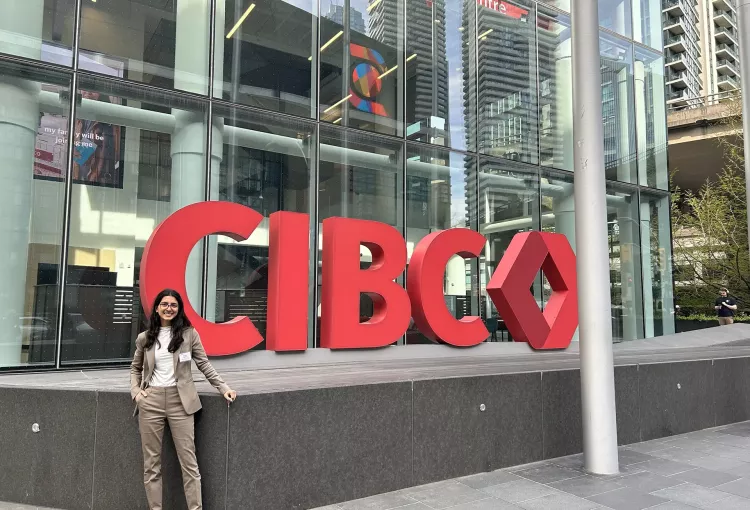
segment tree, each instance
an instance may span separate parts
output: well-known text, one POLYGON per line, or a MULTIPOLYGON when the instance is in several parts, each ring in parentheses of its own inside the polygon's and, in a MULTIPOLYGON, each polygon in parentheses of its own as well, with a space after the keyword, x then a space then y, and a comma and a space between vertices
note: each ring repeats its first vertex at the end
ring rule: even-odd
POLYGON ((732 295, 736 297, 741 309, 750 306, 750 258, 748 250, 748 233, 744 162, 744 151, 741 133, 742 118, 740 100, 728 103, 729 113, 723 120, 730 128, 729 135, 720 138, 719 143, 724 152, 727 163, 713 180, 708 180, 696 193, 673 187, 672 204, 672 223, 675 273, 675 286, 676 302, 682 309, 700 313, 713 313, 713 301, 721 287, 727 287, 732 295))

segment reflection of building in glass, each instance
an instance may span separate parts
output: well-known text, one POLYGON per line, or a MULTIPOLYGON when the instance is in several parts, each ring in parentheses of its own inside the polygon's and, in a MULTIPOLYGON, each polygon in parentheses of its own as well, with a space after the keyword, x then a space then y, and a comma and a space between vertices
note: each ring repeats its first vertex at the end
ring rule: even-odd
POLYGON ((533 162, 537 159, 536 148, 537 115, 536 111, 536 52, 534 48, 533 22, 528 10, 506 2, 477 2, 477 31, 478 65, 476 86, 479 115, 479 152, 514 160, 533 162))
MULTIPOLYGON (((351 29, 362 34, 367 34, 364 18, 361 12, 353 7, 350 7, 349 12, 349 21, 351 29)), ((344 25, 344 6, 338 5, 331 5, 328 14, 325 15, 326 18, 340 25, 344 25)))
POLYGON ((445 0, 434 1, 414 0, 407 0, 407 25, 412 36, 408 42, 406 52, 407 63, 406 72, 407 96, 414 99, 406 104, 406 115, 407 137, 412 140, 416 140, 450 146, 449 90, 446 33, 446 9, 445 0))

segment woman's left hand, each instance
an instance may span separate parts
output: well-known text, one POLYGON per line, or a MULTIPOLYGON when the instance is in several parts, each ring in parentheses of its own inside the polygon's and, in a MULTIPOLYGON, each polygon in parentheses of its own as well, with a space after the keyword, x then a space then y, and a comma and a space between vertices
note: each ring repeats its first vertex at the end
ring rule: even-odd
POLYGON ((233 390, 229 390, 223 394, 224 398, 230 403, 231 403, 236 399, 237 395, 235 391, 233 390))

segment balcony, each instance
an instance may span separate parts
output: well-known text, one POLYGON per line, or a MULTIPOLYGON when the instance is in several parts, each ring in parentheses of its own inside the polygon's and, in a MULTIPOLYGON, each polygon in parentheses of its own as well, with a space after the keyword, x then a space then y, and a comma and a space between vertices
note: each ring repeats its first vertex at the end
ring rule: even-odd
POLYGON ((686 51, 686 46, 687 40, 684 35, 675 35, 677 36, 668 37, 664 42, 664 46, 665 50, 670 49, 675 52, 680 53, 686 51))
POLYGON ((726 11, 714 9, 713 18, 716 25, 722 27, 737 27, 737 16, 734 12, 730 11, 726 11))
POLYGON ((736 11, 736 5, 735 0, 713 0, 714 7, 720 10, 727 11, 736 11))
POLYGON ((738 55, 736 49, 733 45, 724 44, 716 45, 715 52, 717 58, 733 61, 738 61, 738 55))
POLYGON ((688 105, 690 101, 689 96, 687 89, 682 89, 684 90, 674 91, 667 94, 667 104, 674 106, 683 106, 688 105))
POLYGON ((662 5, 663 5, 663 12, 671 14, 673 16, 683 16, 685 13, 685 5, 682 0, 665 0, 662 5))
POLYGON ((672 34, 684 34, 686 30, 682 17, 675 17, 665 14, 663 17, 663 28, 672 34))
POLYGON ((739 72, 738 68, 736 67, 734 63, 727 60, 718 60, 716 63, 717 72, 721 75, 738 76, 739 72))
POLYGON ((683 71, 681 72, 667 72, 665 78, 666 84, 671 86, 677 89, 683 89, 688 87, 689 83, 689 79, 687 71, 683 71))
POLYGON ((718 83, 717 84, 719 89, 723 91, 732 91, 740 89, 740 84, 738 80, 730 76, 726 75, 720 75, 718 79, 718 83))
POLYGON ((666 57, 665 62, 667 68, 676 71, 684 70, 687 69, 687 63, 685 54, 677 54, 666 57))
POLYGON ((729 27, 723 27, 716 30, 715 35, 716 40, 722 43, 730 43, 736 45, 738 44, 738 35, 736 29, 729 27))

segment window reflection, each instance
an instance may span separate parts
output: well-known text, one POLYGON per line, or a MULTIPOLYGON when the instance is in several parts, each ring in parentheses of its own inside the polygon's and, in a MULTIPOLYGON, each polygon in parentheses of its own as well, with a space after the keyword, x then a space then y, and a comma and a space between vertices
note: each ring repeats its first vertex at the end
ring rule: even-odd
POLYGON ((407 139, 457 148, 475 150, 476 95, 470 93, 470 84, 476 80, 476 51, 475 4, 469 0, 457 2, 425 2, 421 0, 407 0, 407 28, 406 105, 406 133, 407 139))
POLYGON ((573 167, 572 82, 571 52, 572 48, 570 21, 568 17, 558 14, 544 15, 540 14, 537 21, 539 49, 539 99, 540 161, 542 166, 552 167, 572 171, 573 167))
POLYGON ((190 2, 144 2, 137 0, 82 2, 80 47, 83 51, 100 55, 89 65, 82 65, 84 69, 111 75, 110 69, 118 70, 117 76, 164 88, 184 90, 205 95, 208 89, 209 35, 209 12, 210 0, 194 0, 190 2), (105 68, 98 67, 103 59, 105 68))
POLYGON ((215 53, 215 96, 234 102, 305 117, 314 116, 315 78, 313 57, 315 53, 314 38, 317 32, 317 3, 310 0, 217 0, 217 35, 215 53))
POLYGON ((668 189, 667 163, 667 143, 666 110, 664 80, 664 61, 661 54, 637 48, 635 54, 635 106, 637 129, 637 143, 639 183, 653 188, 668 189))
POLYGON ((407 61, 403 58, 403 0, 347 0, 340 4, 336 1, 326 0, 321 4, 322 15, 320 29, 320 117, 322 121, 396 136, 402 132, 403 116, 403 99, 402 86, 405 68, 416 65, 413 58, 407 61))
MULTIPOLYGON (((76 125, 82 128, 77 140, 76 166, 80 171, 72 190, 70 234, 62 336, 62 359, 63 363, 122 361, 132 356, 135 338, 145 325, 139 294, 140 264, 146 242, 157 225, 177 209, 205 199, 206 137, 205 104, 173 95, 165 91, 155 93, 135 85, 114 84, 105 79, 81 75, 80 83, 81 98, 77 111, 76 125)), ((200 310, 203 273, 201 242, 190 255, 186 269, 187 296, 196 310, 200 310)))
POLYGON ((70 75, 48 71, 36 71, 24 66, 1 63, 0 68, 0 110, 2 117, 0 124, 0 167, 3 171, 0 189, 0 236, 3 248, 3 262, 0 266, 0 368, 54 362, 59 300, 59 280, 57 271, 61 254, 62 223, 67 170, 70 75))
MULTIPOLYGON (((599 23, 602 27, 610 30, 629 38, 633 36, 631 0, 598 0, 599 19, 599 23)), ((650 2, 659 6, 660 2, 650 2)), ((633 0, 638 3, 641 0, 633 0)))
POLYGON ((640 209, 643 280, 643 293, 645 332, 647 338, 675 333, 674 320, 674 307, 672 265, 672 251, 670 221, 670 199, 667 194, 652 192, 642 192, 640 209))
POLYGON ((607 179, 624 182, 635 183, 637 174, 635 132, 635 122, 633 116, 633 69, 632 44, 603 33, 600 37, 603 121, 604 129, 605 173, 607 179))
MULTIPOLYGON (((207 317, 214 322, 225 322, 240 316, 248 316, 265 338, 268 289, 269 216, 276 211, 289 211, 311 214, 313 197, 311 193, 309 161, 314 149, 313 126, 303 121, 285 120, 272 115, 216 105, 215 114, 224 120, 224 142, 217 179, 212 180, 212 198, 242 204, 262 214, 264 219, 247 240, 239 241, 223 236, 209 237, 208 279, 209 283, 207 317)), ((266 348, 263 342, 257 349, 266 348)))
POLYGON ((479 120, 479 151, 485 154, 531 163, 538 163, 537 61, 535 42, 535 14, 533 4, 514 4, 506 1, 494 2, 479 1, 477 8, 477 37, 479 65, 476 84, 471 84, 478 92, 479 120))
POLYGON ((72 46, 75 8, 76 0, 43 0, 29 1, 5 0, 0 3, 0 53, 68 66, 72 66, 72 46))
MULTIPOLYGON (((320 126, 320 162, 319 169, 318 222, 333 216, 377 221, 388 224, 403 232, 404 204, 403 143, 394 140, 372 136, 360 132, 320 126)), ((360 318, 363 322, 372 316, 373 304, 369 296, 361 295, 360 318)), ((368 249, 362 246, 360 260, 361 268, 369 267, 372 257, 368 249)), ((317 292, 320 304, 320 285, 317 292)), ((320 306, 316 314, 320 320, 320 306)), ((319 274, 318 285, 322 281, 319 274)), ((323 246, 319 240, 319 249, 323 246)))
POLYGON ((641 273, 640 232, 638 214, 638 199, 636 191, 620 185, 607 184, 607 231, 609 258, 612 311, 612 320, 613 340, 619 341, 643 338, 643 319, 641 273))
MULTIPOLYGON (((536 168, 508 161, 480 159, 478 179, 478 210, 479 232, 486 237, 486 245, 483 257, 480 260, 481 309, 482 317, 498 319, 498 312, 494 305, 486 296, 486 286, 512 239, 517 233, 540 229, 539 180, 536 168)), ((541 308, 541 297, 540 280, 531 289, 541 308)), ((499 330, 505 330, 500 316, 499 330)))
MULTIPOLYGON (((407 148, 406 172, 406 231, 407 251, 409 259, 418 242, 430 233, 451 228, 468 228, 477 231, 476 200, 476 163, 474 157, 443 150, 411 146, 407 148)), ((443 283, 446 305, 456 319, 469 315, 478 315, 478 259, 465 259, 454 255, 447 264, 443 283)), ((406 336, 406 343, 429 343, 412 322, 406 336)))

